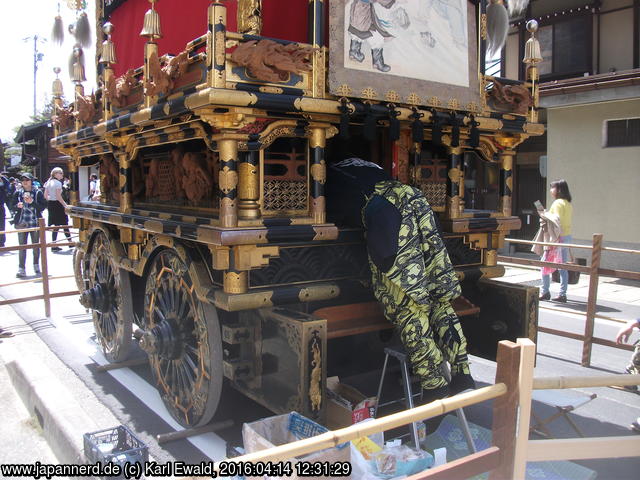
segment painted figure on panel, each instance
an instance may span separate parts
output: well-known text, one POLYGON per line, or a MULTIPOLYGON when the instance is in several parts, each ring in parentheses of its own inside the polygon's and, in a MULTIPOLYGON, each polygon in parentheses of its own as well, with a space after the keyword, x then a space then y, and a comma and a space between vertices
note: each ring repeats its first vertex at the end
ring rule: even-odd
POLYGON ((349 58, 358 62, 363 62, 365 55, 361 50, 363 41, 366 41, 371 49, 372 61, 373 67, 382 72, 387 72, 392 68, 384 63, 383 54, 384 38, 394 37, 385 27, 389 23, 380 19, 376 12, 375 5, 379 5, 386 9, 390 9, 395 4, 397 0, 353 0, 351 5, 348 30, 351 36, 349 58))
POLYGON ((466 0, 346 0, 345 5, 345 54, 344 68, 391 74, 399 76, 468 87, 469 81, 468 48, 469 43, 468 6, 466 0), (372 64, 365 63, 366 52, 363 48, 363 42, 371 49, 372 64))

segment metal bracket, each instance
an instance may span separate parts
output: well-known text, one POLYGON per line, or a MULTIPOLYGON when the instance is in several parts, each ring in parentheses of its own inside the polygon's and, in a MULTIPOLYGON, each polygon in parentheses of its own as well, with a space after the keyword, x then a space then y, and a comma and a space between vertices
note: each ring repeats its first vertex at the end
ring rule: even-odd
POLYGON ((279 256, 279 247, 275 246, 265 246, 259 247, 255 245, 241 245, 233 247, 233 254, 234 266, 236 270, 243 271, 264 267, 269 265, 269 260, 270 258, 279 256))
POLYGON ((252 379, 255 375, 255 371, 254 366, 251 362, 233 361, 231 362, 223 361, 223 373, 224 377, 228 378, 233 381, 243 379, 241 380, 245 380, 252 379))
POLYGON ((242 344, 253 343, 255 338, 254 329, 250 327, 242 326, 234 326, 222 325, 222 338, 223 342, 230 344, 242 344))

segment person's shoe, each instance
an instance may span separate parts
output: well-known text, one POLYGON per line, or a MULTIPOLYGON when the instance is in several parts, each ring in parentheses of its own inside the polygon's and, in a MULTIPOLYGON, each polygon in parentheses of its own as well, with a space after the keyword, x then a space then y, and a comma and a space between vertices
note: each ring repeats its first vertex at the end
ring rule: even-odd
POLYGON ((539 300, 550 300, 550 293, 548 292, 539 296, 539 300))
POLYGON ((34 264, 33 266, 34 272, 35 275, 40 276, 41 276, 41 272, 40 267, 38 264, 34 264))
POLYGON ((567 297, 564 295, 558 295, 558 296, 552 299, 552 301, 562 303, 566 303, 567 301, 567 297))
POLYGON ((631 430, 632 430, 637 433, 640 433, 640 417, 638 417, 630 426, 631 430))
POLYGON ((51 250, 53 252, 58 252, 62 250, 62 249, 63 248, 55 246, 57 247, 52 247, 51 250))
POLYGON ((25 278, 26 276, 26 272, 24 268, 19 268, 17 274, 16 272, 16 277, 19 278, 25 278))

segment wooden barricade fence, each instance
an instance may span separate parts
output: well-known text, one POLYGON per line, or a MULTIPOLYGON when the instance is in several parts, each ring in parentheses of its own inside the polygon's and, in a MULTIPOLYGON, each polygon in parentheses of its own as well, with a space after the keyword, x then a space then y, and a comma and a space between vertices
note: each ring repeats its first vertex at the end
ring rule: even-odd
MULTIPOLYGON (((269 462, 285 461, 328 448, 359 438, 443 414, 493 398, 492 446, 481 451, 407 477, 407 480, 461 480, 490 471, 489 480, 525 479, 526 461, 575 460, 593 458, 636 457, 640 451, 640 436, 630 436, 540 440, 529 440, 532 389, 560 389, 586 387, 640 385, 640 375, 609 375, 582 377, 563 377, 533 378, 536 345, 530 339, 518 339, 518 343, 502 340, 498 346, 497 367, 494 385, 463 393, 408 410, 305 439, 228 459, 224 462, 269 462)), ((219 470, 219 461, 213 468, 219 470)))
POLYGON ((605 269, 600 267, 602 251, 607 251, 632 254, 640 254, 640 251, 603 246, 603 234, 593 234, 592 245, 586 245, 538 242, 507 238, 506 241, 517 244, 551 246, 591 250, 591 261, 589 266, 583 266, 570 263, 556 263, 498 255, 498 261, 521 265, 541 267, 547 266, 565 270, 583 273, 589 275, 589 283, 585 326, 583 334, 579 334, 546 327, 538 327, 538 331, 577 340, 583 343, 581 364, 586 367, 590 366, 591 361, 592 347, 595 344, 631 351, 633 346, 625 344, 618 344, 612 340, 596 337, 594 335, 595 318, 600 316, 596 314, 599 276, 604 275, 621 279, 640 280, 640 273, 626 270, 605 269))
POLYGON ((78 290, 50 293, 50 281, 74 277, 74 275, 70 275, 49 277, 48 271, 47 250, 48 247, 76 246, 75 242, 62 242, 47 243, 46 235, 46 231, 60 230, 67 228, 71 229, 71 226, 55 226, 47 227, 43 218, 38 218, 38 227, 3 231, 5 235, 38 231, 39 233, 39 242, 0 248, 0 253, 10 251, 15 251, 33 249, 40 249, 40 255, 41 277, 14 282, 8 284, 0 285, 0 288, 13 285, 22 284, 27 284, 42 280, 42 294, 23 297, 0 300, 0 305, 7 305, 37 300, 44 300, 46 318, 51 315, 51 299, 78 294, 78 290))

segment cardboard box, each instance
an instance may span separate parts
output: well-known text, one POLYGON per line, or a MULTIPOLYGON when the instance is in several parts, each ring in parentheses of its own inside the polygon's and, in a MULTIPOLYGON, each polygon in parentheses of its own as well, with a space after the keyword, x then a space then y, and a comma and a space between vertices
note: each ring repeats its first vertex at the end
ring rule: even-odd
POLYGON ((346 427, 359 422, 368 418, 373 418, 374 411, 377 401, 376 397, 367 397, 356 389, 344 383, 340 383, 338 377, 331 377, 327 379, 327 427, 332 430, 346 427))
MULTIPOLYGON (((295 412, 287 414, 270 417, 253 422, 243 424, 243 440, 246 453, 252 453, 269 448, 286 444, 325 433, 328 429, 307 418, 295 412)), ((293 475, 285 477, 268 477, 269 479, 276 478, 298 479, 295 467, 295 463, 299 461, 312 462, 328 462, 332 464, 338 462, 350 462, 349 442, 339 446, 319 451, 292 459, 293 475)), ((321 480, 328 477, 304 477, 321 480)), ((341 479, 351 478, 342 476, 341 479)))

